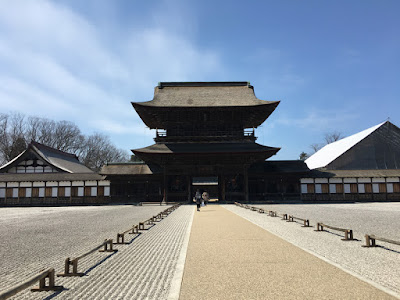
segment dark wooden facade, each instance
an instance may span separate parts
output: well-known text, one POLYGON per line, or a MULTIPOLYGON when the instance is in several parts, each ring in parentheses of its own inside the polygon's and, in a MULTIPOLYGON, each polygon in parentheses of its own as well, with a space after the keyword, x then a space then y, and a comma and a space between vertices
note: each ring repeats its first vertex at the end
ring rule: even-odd
POLYGON ((131 165, 122 170, 120 166, 109 164, 100 171, 111 181, 111 195, 131 201, 161 201, 191 201, 195 190, 200 186, 192 184, 197 178, 210 177, 216 178, 216 198, 224 202, 257 200, 280 199, 291 196, 299 198, 300 189, 298 172, 292 178, 283 176, 282 171, 274 173, 264 167, 265 160, 277 153, 279 148, 264 146, 257 143, 253 128, 260 126, 277 107, 280 101, 268 101, 260 100, 255 96, 253 87, 247 82, 192 82, 174 83, 161 83, 156 87, 153 100, 146 102, 133 102, 133 106, 145 124, 150 128, 156 130, 155 144, 144 148, 132 150, 135 155, 145 162, 140 165, 131 165))

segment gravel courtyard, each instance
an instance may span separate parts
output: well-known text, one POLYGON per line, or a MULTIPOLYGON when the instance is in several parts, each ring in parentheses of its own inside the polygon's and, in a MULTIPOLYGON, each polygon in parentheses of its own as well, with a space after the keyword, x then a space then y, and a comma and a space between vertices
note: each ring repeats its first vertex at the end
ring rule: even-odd
MULTIPOLYGON (((54 267, 57 273, 62 272, 65 258, 80 255, 98 245, 107 238, 115 239, 117 232, 121 232, 167 208, 167 206, 120 206, 5 208, 0 208, 0 236, 3 242, 0 252, 0 292, 38 273, 41 269, 54 267)), ((353 229, 356 241, 343 241, 337 232, 315 232, 313 227, 305 228, 298 223, 291 223, 233 205, 222 205, 227 209, 301 248, 359 277, 400 297, 400 246, 376 241, 383 247, 371 248, 363 248, 364 234, 368 233, 400 241, 400 203, 357 203, 355 204, 334 204, 254 205, 258 207, 309 219, 312 226, 321 221, 333 226, 353 229)), ((12 298, 15 299, 167 299, 170 292, 171 282, 176 282, 175 275, 182 247, 187 243, 194 211, 194 206, 185 205, 180 207, 165 219, 140 235, 126 235, 126 242, 134 241, 128 245, 115 245, 120 250, 114 254, 98 253, 91 255, 79 262, 79 271, 88 273, 82 278, 56 278, 56 284, 62 284, 67 289, 59 293, 48 292, 32 293, 27 290, 12 298)))
MULTIPOLYGON (((42 269, 54 267, 57 273, 63 271, 64 260, 68 257, 78 256, 100 244, 106 239, 111 238, 115 241, 117 233, 127 230, 133 225, 157 214, 170 206, 138 206, 123 205, 119 206, 93 206, 71 207, 40 207, 18 208, 0 208, 0 235, 2 242, 0 249, 0 292, 36 274, 42 269)), ((97 254, 90 256, 79 263, 79 268, 82 270, 99 262, 107 256, 106 254, 97 254)))
POLYGON ((370 248, 364 248, 365 240, 364 235, 368 233, 398 241, 400 240, 400 203, 358 203, 354 204, 316 204, 278 205, 253 205, 268 210, 274 210, 280 214, 284 213, 291 214, 297 217, 310 219, 310 224, 315 227, 308 228, 303 227, 298 223, 284 221, 277 217, 273 217, 233 205, 224 205, 224 207, 297 246, 318 256, 358 276, 371 283, 376 283, 380 286, 396 293, 396 297, 400 297, 400 246, 376 241, 382 247, 370 248), (317 221, 337 227, 353 229, 356 241, 342 241, 343 235, 339 236, 341 232, 334 231, 326 232, 314 232, 317 221))

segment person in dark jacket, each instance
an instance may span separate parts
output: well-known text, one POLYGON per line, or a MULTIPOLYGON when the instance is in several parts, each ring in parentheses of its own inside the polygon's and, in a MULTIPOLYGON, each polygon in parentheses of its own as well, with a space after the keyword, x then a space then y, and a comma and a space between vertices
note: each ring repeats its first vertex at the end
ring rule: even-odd
POLYGON ((199 190, 197 190, 195 195, 195 199, 197 207, 197 211, 200 211, 201 202, 202 200, 202 196, 199 190))

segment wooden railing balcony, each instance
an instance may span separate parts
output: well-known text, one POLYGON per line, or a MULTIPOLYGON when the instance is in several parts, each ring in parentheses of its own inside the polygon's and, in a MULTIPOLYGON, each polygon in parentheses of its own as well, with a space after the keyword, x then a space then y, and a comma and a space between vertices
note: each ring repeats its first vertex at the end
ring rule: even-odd
POLYGON ((242 131, 213 130, 195 131, 186 130, 188 131, 173 132, 169 135, 166 130, 157 130, 156 135, 155 142, 191 142, 224 141, 255 141, 256 139, 254 129, 246 129, 242 131))

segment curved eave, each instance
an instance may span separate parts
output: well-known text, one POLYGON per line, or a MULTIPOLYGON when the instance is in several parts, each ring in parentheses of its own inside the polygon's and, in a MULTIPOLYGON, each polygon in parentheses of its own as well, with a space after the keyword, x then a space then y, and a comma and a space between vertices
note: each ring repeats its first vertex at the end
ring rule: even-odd
POLYGON ((254 143, 197 143, 195 144, 191 143, 183 144, 154 144, 150 146, 143 148, 130 150, 135 154, 138 154, 140 158, 140 154, 161 155, 207 155, 214 154, 212 155, 238 154, 265 153, 269 152, 273 155, 278 152, 281 148, 271 147, 265 146, 254 143))
POLYGON ((15 164, 17 164, 20 160, 20 158, 24 156, 24 154, 28 152, 28 149, 25 150, 14 158, 0 167, 0 173, 4 173, 5 172, 9 169, 15 164))
MULTIPOLYGON (((150 105, 151 101, 145 102, 130 102, 144 123, 151 129, 167 129, 173 121, 169 120, 177 120, 179 119, 172 116, 179 111, 192 111, 195 113, 202 110, 218 110, 226 112, 235 112, 241 116, 243 128, 250 128, 259 126, 269 117, 279 104, 281 101, 266 101, 260 100, 260 103, 255 105, 231 106, 212 106, 208 107, 204 106, 175 106, 171 107, 150 105)), ((237 118, 235 121, 239 121, 237 118)))
POLYGON ((26 150, 25 150, 13 159, 11 160, 7 163, 0 167, 0 173, 5 173, 11 168, 17 165, 29 154, 30 150, 32 150, 37 157, 58 171, 66 172, 68 173, 72 173, 72 172, 64 168, 62 168, 49 161, 41 152, 41 151, 31 144, 29 144, 26 150))

